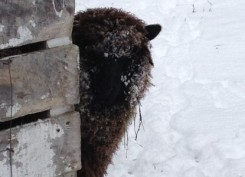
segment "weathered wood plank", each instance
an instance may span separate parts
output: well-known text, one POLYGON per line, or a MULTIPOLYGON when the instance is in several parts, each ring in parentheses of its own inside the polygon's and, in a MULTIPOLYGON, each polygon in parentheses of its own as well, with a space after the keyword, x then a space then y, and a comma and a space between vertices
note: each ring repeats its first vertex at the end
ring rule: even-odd
POLYGON ((62 175, 58 177, 77 177, 77 172, 75 170, 74 172, 70 172, 62 175))
POLYGON ((79 55, 78 48, 73 45, 65 46, 16 56, 3 58, 0 62, 0 122, 8 120, 12 117, 14 118, 50 109, 54 107, 66 105, 75 104, 79 102, 79 66, 78 59, 79 55), (12 110, 11 107, 11 90, 13 90, 12 103, 12 110), (9 67, 6 63, 11 60, 9 67), (9 71, 11 76, 11 83, 10 80, 9 71))
POLYGON ((11 106, 11 85, 10 78, 9 67, 8 62, 10 61, 1 61, 0 59, 0 123, 1 121, 1 117, 4 118, 7 116, 5 115, 10 113, 8 111, 12 112, 11 111, 11 110, 12 109, 8 110, 9 106, 11 106))
POLYGON ((31 0, 26 0, 22 1, 18 0, 1 0, 0 3, 0 49, 8 48, 25 44, 48 40, 49 39, 58 38, 68 36, 70 36, 71 33, 74 14, 74 10, 75 4, 74 0, 47 0, 43 1, 31 0))
MULTIPOLYGON (((44 120, 40 120, 37 122, 26 124, 18 127, 12 128, 12 135, 11 139, 13 152, 12 153, 12 165, 13 177, 54 177, 68 174, 81 168, 80 157, 80 122, 79 113, 73 112, 62 116, 54 117, 44 120)), ((1 166, 0 175, 2 177, 10 177, 10 171, 8 151, 0 151, 0 168, 1 166)), ((4 131, 0 132, 0 148, 4 150, 9 148, 9 129, 4 131)))

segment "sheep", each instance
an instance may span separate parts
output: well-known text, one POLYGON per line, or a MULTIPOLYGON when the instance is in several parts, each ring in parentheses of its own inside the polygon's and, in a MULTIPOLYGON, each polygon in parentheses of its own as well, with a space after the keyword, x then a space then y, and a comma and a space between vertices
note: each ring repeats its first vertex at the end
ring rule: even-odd
POLYGON ((73 43, 79 47, 80 55, 80 103, 76 106, 76 110, 80 113, 81 119, 81 154, 82 170, 78 172, 78 177, 103 177, 106 173, 107 168, 125 133, 130 122, 134 119, 136 112, 136 107, 144 96, 146 91, 150 85, 151 73, 153 62, 151 57, 149 41, 155 38, 161 30, 161 26, 157 24, 147 26, 144 22, 133 15, 120 9, 110 8, 95 8, 80 12, 75 15, 72 36, 73 43))

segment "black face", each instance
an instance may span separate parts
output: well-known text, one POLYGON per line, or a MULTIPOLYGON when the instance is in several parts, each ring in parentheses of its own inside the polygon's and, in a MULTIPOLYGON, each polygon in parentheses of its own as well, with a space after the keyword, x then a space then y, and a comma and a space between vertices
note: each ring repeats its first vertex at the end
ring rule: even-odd
POLYGON ((133 62, 132 58, 127 57, 123 56, 118 58, 101 53, 98 53, 98 51, 94 51, 90 54, 93 55, 93 59, 87 62, 91 66, 88 71, 90 79, 90 87, 93 97, 94 103, 98 104, 102 106, 108 106, 113 105, 119 102, 123 102, 129 90, 129 83, 125 85, 126 79, 124 82, 124 78, 127 74, 127 80, 130 80, 130 76, 133 75, 133 69, 131 66, 133 62))
POLYGON ((108 58, 104 59, 101 60, 105 60, 99 64, 97 70, 92 73, 91 74, 91 87, 94 94, 95 101, 98 103, 105 105, 112 105, 115 101, 119 101, 123 98, 123 94, 122 90, 124 90, 124 86, 121 80, 122 73, 124 68, 127 63, 125 59, 121 59, 121 58, 116 60, 112 58, 108 58))
POLYGON ((130 94, 130 88, 136 83, 133 83, 136 76, 142 74, 141 71, 145 64, 149 65, 153 65, 149 52, 148 46, 148 42, 157 36, 161 29, 161 25, 156 25, 142 26, 142 28, 136 27, 138 25, 131 24, 130 26, 118 24, 115 20, 110 23, 106 22, 108 21, 95 20, 91 16, 91 24, 87 21, 83 23, 75 22, 78 24, 74 26, 72 36, 73 43, 79 46, 80 52, 80 60, 82 69, 88 73, 89 83, 90 81, 89 90, 90 94, 92 94, 92 105, 106 106, 106 107, 124 102, 130 94), (147 55, 149 57, 143 57, 147 55))

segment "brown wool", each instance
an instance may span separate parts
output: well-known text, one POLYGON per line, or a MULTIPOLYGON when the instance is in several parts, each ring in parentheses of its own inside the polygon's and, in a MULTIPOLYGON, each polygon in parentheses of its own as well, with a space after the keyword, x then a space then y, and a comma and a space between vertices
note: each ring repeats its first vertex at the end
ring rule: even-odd
POLYGON ((107 168, 125 133, 130 122, 134 119, 136 112, 136 107, 144 95, 150 84, 152 61, 149 49, 149 41, 146 37, 147 32, 145 28, 145 23, 131 14, 118 9, 110 8, 100 8, 96 9, 90 9, 84 12, 79 12, 75 17, 72 37, 73 43, 79 46, 80 52, 80 104, 75 108, 81 113, 81 150, 82 170, 78 173, 78 177, 103 177, 106 173, 107 168))

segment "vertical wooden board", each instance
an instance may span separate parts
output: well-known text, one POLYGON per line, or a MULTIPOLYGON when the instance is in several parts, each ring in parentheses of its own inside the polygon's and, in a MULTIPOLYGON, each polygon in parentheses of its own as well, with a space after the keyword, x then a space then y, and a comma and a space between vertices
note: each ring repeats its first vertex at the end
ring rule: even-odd
POLYGON ((25 44, 48 40, 49 39, 58 38, 68 36, 70 36, 72 28, 74 14, 75 4, 74 0, 15 0, 1 0, 0 3, 0 49, 8 48, 25 44))
POLYGON ((7 112, 11 110, 8 110, 8 109, 11 105, 11 86, 9 70, 9 61, 7 60, 0 60, 0 118, 1 120, 1 115, 9 114, 11 114, 7 112))
POLYGON ((10 158, 10 150, 9 152, 10 146, 10 130, 5 130, 7 131, 0 132, 0 177, 11 177, 10 158))
POLYGON ((65 46, 26 54, 7 58, 12 61, 10 65, 11 84, 9 82, 8 67, 3 65, 3 69, 0 68, 0 118, 0 122, 8 120, 12 117, 14 118, 37 112, 39 112, 63 105, 76 104, 79 102, 79 65, 78 61, 79 55, 78 48, 75 45, 65 46), (9 106, 9 95, 11 95, 11 85, 13 90, 13 107, 9 106))
MULTIPOLYGON (((80 143, 80 122, 79 113, 73 112, 75 113, 69 113, 61 116, 49 118, 49 119, 32 123, 27 124, 20 127, 16 127, 12 129, 12 137, 11 139, 13 151, 12 156, 12 165, 13 177, 57 177, 70 172, 78 170, 81 168, 80 143)), ((5 175, 9 170, 9 166, 7 157, 2 155, 0 164, 1 164, 0 176, 5 177, 5 175)), ((9 137, 7 131, 2 131, 4 132, 0 132, 0 144, 6 144, 6 142, 9 137)))

